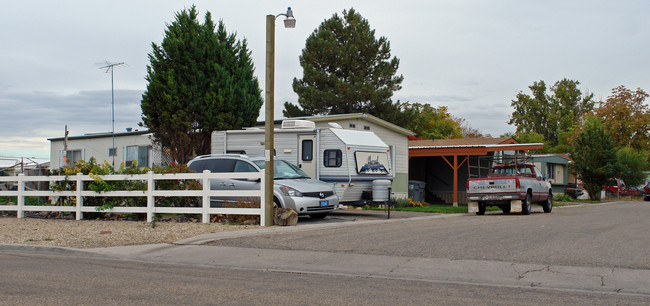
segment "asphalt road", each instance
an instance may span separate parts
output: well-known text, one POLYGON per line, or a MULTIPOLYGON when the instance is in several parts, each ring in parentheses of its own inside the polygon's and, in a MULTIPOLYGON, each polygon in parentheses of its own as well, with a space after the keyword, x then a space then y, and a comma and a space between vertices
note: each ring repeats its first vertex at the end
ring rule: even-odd
POLYGON ((650 221, 650 202, 630 202, 616 204, 555 208, 552 214, 544 214, 539 207, 529 216, 503 214, 494 212, 481 216, 467 214, 453 215, 429 215, 407 219, 406 213, 386 221, 381 213, 341 212, 320 221, 306 221, 295 227, 277 227, 239 232, 218 233, 170 244, 85 250, 34 248, 0 248, 0 304, 325 304, 487 304, 548 305, 569 304, 592 305, 650 305, 650 221))
POLYGON ((439 219, 389 223, 352 227, 346 227, 256 236, 221 240, 209 244, 213 245, 252 248, 261 248, 285 250, 299 250, 409 257, 486 260, 556 265, 650 269, 650 202, 624 202, 619 204, 594 205, 555 208, 551 214, 544 214, 539 207, 534 207, 534 212, 527 216, 516 214, 505 215, 500 212, 488 212, 485 216, 468 215, 443 217, 439 219))
POLYGON ((364 278, 336 275, 290 273, 256 270, 227 269, 214 267, 120 261, 104 259, 0 253, 0 305, 178 305, 182 304, 205 305, 436 305, 484 305, 488 304, 515 305, 640 305, 648 304, 648 298, 643 296, 552 290, 503 286, 499 287, 479 285, 423 281, 402 279, 364 278))

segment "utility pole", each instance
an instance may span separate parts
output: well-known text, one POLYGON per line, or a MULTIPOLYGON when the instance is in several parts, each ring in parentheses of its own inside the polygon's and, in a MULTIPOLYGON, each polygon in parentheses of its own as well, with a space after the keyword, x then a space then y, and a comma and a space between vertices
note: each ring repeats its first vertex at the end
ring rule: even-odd
POLYGON ((111 111, 112 117, 111 115, 112 123, 112 147, 109 151, 109 155, 112 156, 112 165, 115 169, 115 156, 117 155, 117 151, 115 147, 115 130, 114 107, 114 67, 126 64, 123 62, 115 63, 111 63, 106 61, 104 66, 100 67, 100 69, 106 69, 106 73, 111 72, 111 111))
POLYGON ((68 165, 67 155, 68 147, 68 135, 69 133, 67 125, 65 125, 64 142, 64 148, 62 156, 62 167, 67 167, 68 165))

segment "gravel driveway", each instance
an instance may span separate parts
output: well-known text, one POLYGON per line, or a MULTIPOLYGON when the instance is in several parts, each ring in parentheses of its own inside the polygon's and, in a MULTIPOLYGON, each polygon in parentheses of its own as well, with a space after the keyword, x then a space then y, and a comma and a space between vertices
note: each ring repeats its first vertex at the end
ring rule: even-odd
POLYGON ((27 218, 19 219, 15 217, 0 217, 0 244, 42 245, 71 247, 76 248, 90 248, 120 246, 145 244, 170 243, 183 239, 203 234, 254 228, 259 227, 252 225, 227 225, 220 223, 180 222, 169 221, 150 223, 138 221, 74 220, 27 218))

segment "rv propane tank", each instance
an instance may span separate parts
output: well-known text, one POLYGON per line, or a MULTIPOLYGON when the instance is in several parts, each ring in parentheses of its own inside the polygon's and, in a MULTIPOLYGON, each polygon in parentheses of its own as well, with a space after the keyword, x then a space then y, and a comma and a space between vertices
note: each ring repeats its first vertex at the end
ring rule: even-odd
POLYGON ((389 196, 390 196, 389 192, 391 185, 391 181, 389 180, 374 180, 372 184, 372 192, 373 202, 385 202, 389 200, 389 196))

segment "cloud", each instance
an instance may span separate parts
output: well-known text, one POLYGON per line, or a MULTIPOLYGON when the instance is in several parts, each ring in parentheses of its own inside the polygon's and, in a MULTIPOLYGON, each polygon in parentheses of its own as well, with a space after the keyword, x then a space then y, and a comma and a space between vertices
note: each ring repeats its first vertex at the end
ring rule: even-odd
MULTIPOLYGON (((110 90, 85 91, 69 94, 50 92, 0 93, 0 106, 3 110, 3 118, 0 122, 0 152, 16 156, 18 154, 34 154, 41 157, 45 151, 49 157, 49 145, 48 138, 59 137, 63 136, 66 124, 71 135, 80 135, 97 132, 108 132, 112 130, 111 109, 111 93, 110 90)), ((140 103, 142 91, 134 90, 115 90, 115 131, 121 131, 128 127, 136 127, 141 115, 140 103)))

